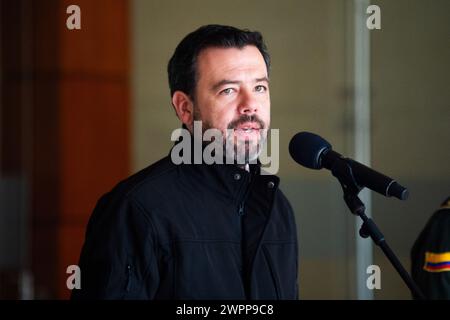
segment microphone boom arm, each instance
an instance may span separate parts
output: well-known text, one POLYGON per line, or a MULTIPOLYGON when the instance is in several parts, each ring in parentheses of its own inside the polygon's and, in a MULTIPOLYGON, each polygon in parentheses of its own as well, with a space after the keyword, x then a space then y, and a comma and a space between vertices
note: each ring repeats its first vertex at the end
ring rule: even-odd
POLYGON ((412 279, 394 253, 388 245, 382 233, 372 219, 365 214, 365 206, 358 196, 358 194, 364 187, 358 185, 353 174, 349 159, 342 159, 345 161, 335 161, 331 169, 332 173, 339 181, 343 190, 343 197, 347 206, 352 213, 360 217, 364 221, 359 231, 360 237, 367 238, 370 236, 374 243, 381 248, 384 253, 410 290, 414 297, 416 297, 424 301, 425 297, 417 285, 412 279))

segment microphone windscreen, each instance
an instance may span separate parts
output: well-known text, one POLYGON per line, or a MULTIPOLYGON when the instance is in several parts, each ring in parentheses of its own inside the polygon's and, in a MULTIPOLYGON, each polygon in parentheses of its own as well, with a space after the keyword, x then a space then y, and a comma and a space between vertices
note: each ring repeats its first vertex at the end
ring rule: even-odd
POLYGON ((332 149, 331 145, 327 141, 321 137, 315 134, 308 132, 299 132, 292 138, 289 144, 289 151, 292 158, 299 164, 308 168, 315 169, 322 169, 321 158, 320 160, 321 155, 324 151, 332 149))

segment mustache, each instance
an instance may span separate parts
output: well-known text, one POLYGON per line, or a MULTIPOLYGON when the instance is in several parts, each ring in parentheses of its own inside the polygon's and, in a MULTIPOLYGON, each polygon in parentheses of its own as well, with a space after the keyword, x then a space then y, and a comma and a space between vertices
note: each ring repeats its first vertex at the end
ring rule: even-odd
POLYGON ((249 115, 243 114, 245 115, 241 115, 238 119, 232 121, 228 124, 227 129, 234 129, 238 127, 240 125, 249 122, 255 122, 259 124, 260 129, 265 129, 265 123, 256 115, 249 115))

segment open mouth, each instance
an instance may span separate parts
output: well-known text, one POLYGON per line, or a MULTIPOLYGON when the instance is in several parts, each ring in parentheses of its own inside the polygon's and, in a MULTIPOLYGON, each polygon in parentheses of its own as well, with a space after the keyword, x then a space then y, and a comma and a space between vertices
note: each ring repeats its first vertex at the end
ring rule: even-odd
POLYGON ((245 133, 251 133, 255 132, 258 133, 260 129, 260 128, 259 124, 255 123, 245 123, 240 125, 234 130, 239 131, 245 133))

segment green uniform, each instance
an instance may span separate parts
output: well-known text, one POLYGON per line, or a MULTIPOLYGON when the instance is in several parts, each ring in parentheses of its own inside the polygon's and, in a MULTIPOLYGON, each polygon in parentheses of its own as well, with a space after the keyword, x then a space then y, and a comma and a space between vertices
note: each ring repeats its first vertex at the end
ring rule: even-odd
POLYGON ((417 239, 411 251, 412 271, 412 276, 414 280, 428 299, 450 299, 450 196, 432 216, 417 239))

